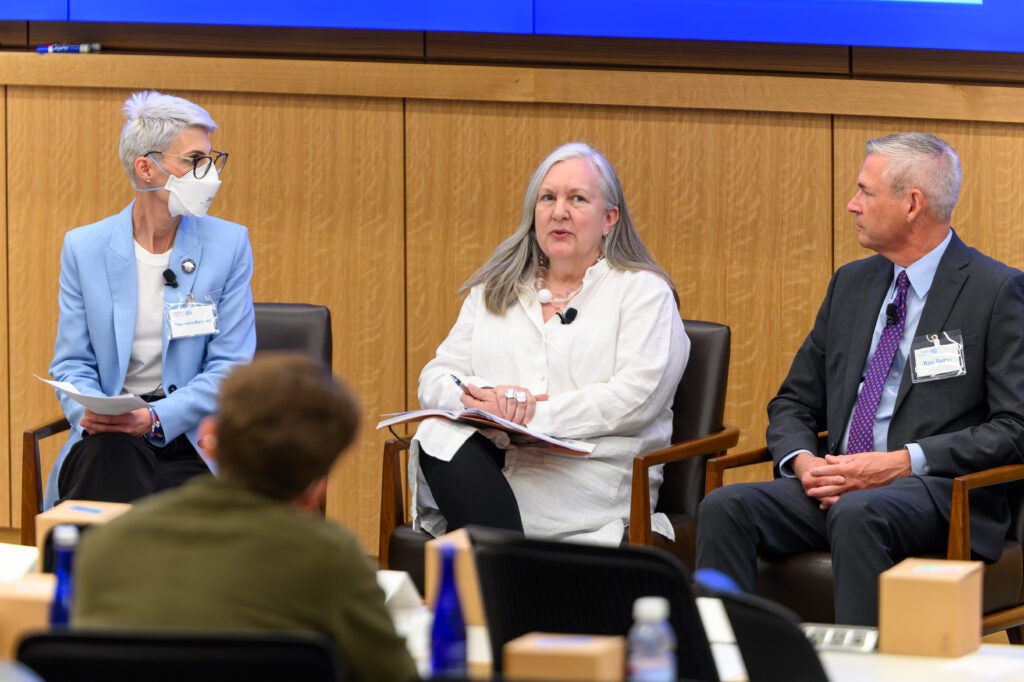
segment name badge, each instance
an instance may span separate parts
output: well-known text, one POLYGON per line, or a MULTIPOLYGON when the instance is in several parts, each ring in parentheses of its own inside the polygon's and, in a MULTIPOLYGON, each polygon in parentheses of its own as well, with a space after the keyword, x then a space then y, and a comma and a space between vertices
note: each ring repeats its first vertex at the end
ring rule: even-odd
POLYGON ((166 310, 168 337, 174 339, 215 334, 219 333, 216 303, 210 302, 205 303, 196 302, 190 293, 181 304, 171 306, 166 310))
POLYGON ((963 352, 962 336, 959 330, 924 335, 914 339, 911 350, 913 361, 911 365, 913 383, 938 380, 965 375, 966 370, 963 352))

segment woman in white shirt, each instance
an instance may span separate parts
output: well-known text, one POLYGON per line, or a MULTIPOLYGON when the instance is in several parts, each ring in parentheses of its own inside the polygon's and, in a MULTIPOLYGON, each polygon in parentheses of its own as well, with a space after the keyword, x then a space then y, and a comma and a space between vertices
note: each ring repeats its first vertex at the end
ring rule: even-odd
MULTIPOLYGON (((630 217, 616 172, 602 154, 584 144, 572 142, 557 149, 540 164, 528 185, 520 227, 461 288, 468 293, 454 327, 420 375, 419 398, 422 408, 479 408, 553 436, 584 440, 597 445, 587 458, 563 457, 509 444, 507 436, 439 419, 427 420, 418 428, 412 447, 411 480, 417 483, 415 524, 435 535, 472 523, 523 531, 530 537, 585 538, 613 545, 621 541, 629 511, 631 461, 636 454, 669 445, 672 426, 671 401, 689 355, 689 342, 681 323, 674 284, 647 251, 630 217), (454 373, 468 389, 465 393, 450 378, 454 373)), ((672 527, 662 514, 654 514, 653 529, 672 539, 672 527)), ((652 509, 661 483, 661 470, 651 471, 652 509)))

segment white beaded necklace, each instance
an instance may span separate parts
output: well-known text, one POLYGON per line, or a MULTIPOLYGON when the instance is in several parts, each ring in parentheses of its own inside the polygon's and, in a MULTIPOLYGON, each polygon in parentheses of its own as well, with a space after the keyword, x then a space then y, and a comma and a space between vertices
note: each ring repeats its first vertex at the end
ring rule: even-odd
POLYGON ((583 282, 575 289, 563 296, 556 297, 547 286, 547 277, 548 271, 546 267, 542 266, 537 268, 537 275, 534 282, 534 286, 537 292, 537 300, 543 305, 552 304, 558 312, 563 311, 567 305, 575 296, 579 294, 583 287, 583 282))

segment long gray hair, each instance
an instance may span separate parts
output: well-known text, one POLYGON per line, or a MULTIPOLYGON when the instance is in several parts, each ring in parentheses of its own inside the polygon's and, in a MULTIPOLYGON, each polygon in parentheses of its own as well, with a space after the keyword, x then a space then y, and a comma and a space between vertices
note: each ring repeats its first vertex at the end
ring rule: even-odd
POLYGON ((628 210, 619 179, 613 167, 602 154, 585 143, 574 142, 560 146, 544 159, 532 176, 525 193, 521 221, 517 230, 497 247, 492 255, 460 288, 460 295, 480 284, 484 284, 484 298, 487 309, 493 314, 502 315, 517 302, 520 294, 533 291, 533 283, 536 267, 546 258, 538 245, 535 228, 535 211, 541 184, 553 166, 561 162, 573 159, 587 159, 598 173, 600 191, 607 209, 619 207, 619 219, 602 242, 602 252, 610 267, 625 270, 645 270, 653 272, 666 281, 678 302, 678 295, 671 279, 652 257, 639 235, 628 210))

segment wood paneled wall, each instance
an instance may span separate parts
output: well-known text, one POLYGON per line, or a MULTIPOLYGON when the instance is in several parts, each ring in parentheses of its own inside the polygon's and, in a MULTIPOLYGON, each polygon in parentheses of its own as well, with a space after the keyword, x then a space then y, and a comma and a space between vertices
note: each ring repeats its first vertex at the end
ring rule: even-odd
POLYGON ((328 514, 354 528, 369 552, 376 544, 381 434, 371 429, 379 414, 414 406, 417 376, 455 319, 460 303, 456 288, 518 224, 527 179, 547 152, 567 140, 585 140, 602 150, 616 166, 639 231, 678 285, 683 316, 727 322, 735 330, 727 420, 743 429, 742 447, 763 444, 764 409, 810 325, 834 266, 861 255, 845 210, 861 162, 864 139, 897 130, 929 129, 956 146, 965 164, 964 200, 953 219, 965 240, 1014 265, 1024 264, 1019 222, 1024 96, 1017 88, 787 77, 516 67, 112 55, 64 59, 0 53, 0 79, 7 105, 0 110, 6 164, 0 168, 3 241, 0 245, 2 332, 7 361, 0 364, 0 433, 11 445, 11 466, 0 468, 0 525, 19 525, 20 430, 57 412, 57 400, 32 374, 45 374, 54 345, 59 247, 65 230, 113 214, 132 197, 116 155, 121 103, 132 88, 155 87, 188 97, 204 105, 221 125, 213 144, 232 153, 213 213, 248 225, 257 264, 253 284, 255 299, 323 303, 334 313, 335 369, 359 391, 366 415, 361 439, 332 475, 328 514))

